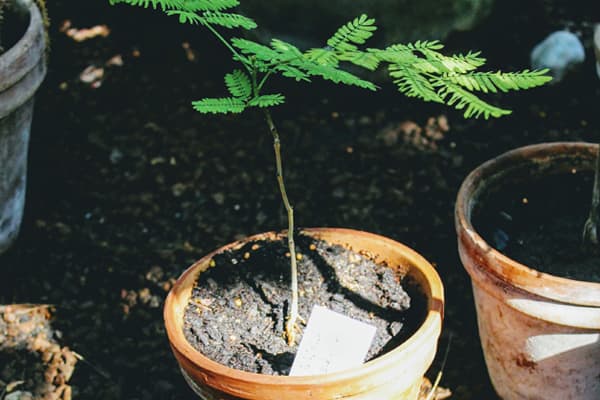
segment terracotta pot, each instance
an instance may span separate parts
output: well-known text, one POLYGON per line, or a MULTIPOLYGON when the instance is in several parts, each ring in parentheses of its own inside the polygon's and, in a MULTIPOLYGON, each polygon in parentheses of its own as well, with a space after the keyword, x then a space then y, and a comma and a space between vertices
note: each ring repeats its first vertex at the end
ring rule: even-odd
POLYGON ((276 400, 375 399, 379 400, 390 399, 417 399, 423 375, 430 365, 435 355, 442 322, 444 299, 442 283, 437 273, 425 259, 412 250, 397 242, 377 235, 347 229, 316 228, 303 231, 310 236, 357 250, 363 250, 376 255, 376 262, 385 262, 392 267, 413 277, 420 285, 428 300, 428 311, 425 320, 416 333, 400 346, 385 355, 368 362, 359 367, 336 373, 323 375, 300 377, 262 375, 228 368, 209 359, 194 349, 186 340, 182 332, 183 316, 195 281, 200 273, 207 269, 209 262, 214 255, 227 249, 238 248, 248 241, 277 238, 276 233, 268 233, 255 236, 228 245, 206 256, 190 267, 179 279, 167 297, 164 310, 166 328, 171 347, 188 383, 201 398, 225 400, 237 399, 276 400))
POLYGON ((505 400, 529 399, 600 400, 600 283, 571 280, 539 272, 509 258, 490 246, 476 231, 471 220, 474 207, 484 207, 479 201, 489 189, 525 177, 570 171, 574 168, 581 170, 592 170, 598 146, 585 143, 547 143, 519 148, 485 163, 473 171, 462 184, 457 198, 455 218, 460 256, 464 266, 471 277, 478 318, 479 332, 490 377, 498 394, 505 400))
POLYGON ((28 7, 29 25, 23 37, 13 46, 0 56, 0 253, 6 250, 15 239, 19 231, 22 218, 25 198, 26 182, 27 158, 30 130, 33 112, 33 96, 46 74, 44 29, 41 14, 33 1, 28 7))

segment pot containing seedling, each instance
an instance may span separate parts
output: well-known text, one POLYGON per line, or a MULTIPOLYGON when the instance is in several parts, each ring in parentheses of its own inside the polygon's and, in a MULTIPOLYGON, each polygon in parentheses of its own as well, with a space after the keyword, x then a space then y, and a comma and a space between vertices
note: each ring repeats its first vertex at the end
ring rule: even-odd
POLYGON ((45 53, 46 45, 44 25, 46 21, 43 2, 37 2, 18 0, 0 0, 0 253, 4 252, 17 237, 22 219, 25 200, 27 161, 28 146, 33 113, 33 98, 46 73, 45 53))
POLYGON ((282 93, 266 92, 271 77, 276 75, 308 82, 315 77, 363 89, 376 90, 377 85, 343 69, 350 65, 370 71, 385 67, 400 91, 408 96, 450 105, 464 112, 465 117, 499 117, 511 113, 482 100, 472 92, 506 91, 532 88, 549 81, 545 71, 524 71, 513 73, 476 71, 486 61, 476 52, 447 56, 440 51, 443 46, 437 41, 420 41, 408 44, 394 44, 382 49, 364 48, 364 44, 376 31, 375 21, 365 15, 355 18, 334 32, 323 47, 303 50, 283 40, 273 39, 267 46, 246 38, 226 38, 219 30, 235 28, 251 31, 257 25, 251 18, 231 12, 239 3, 235 0, 194 1, 176 0, 114 0, 110 2, 158 8, 186 23, 197 25, 207 30, 230 51, 239 68, 225 75, 227 97, 202 99, 191 103, 199 113, 240 113, 250 108, 263 112, 267 131, 273 140, 276 179, 288 220, 287 231, 266 233, 230 244, 206 256, 189 268, 174 285, 165 302, 164 317, 169 341, 187 382, 203 399, 416 399, 423 376, 433 359, 441 329, 444 299, 441 281, 434 268, 416 252, 390 239, 364 232, 333 228, 295 229, 294 210, 285 186, 281 153, 282 138, 270 110, 286 101, 282 93))
POLYGON ((540 398, 581 399, 600 399, 600 284, 598 243, 590 226, 596 223, 598 191, 598 145, 586 143, 547 143, 524 147, 506 153, 478 167, 466 178, 459 192, 456 207, 456 223, 461 260, 472 280, 480 335, 486 361, 493 385, 500 396, 508 400, 540 398), (589 194, 593 186, 594 198, 591 214, 589 194))

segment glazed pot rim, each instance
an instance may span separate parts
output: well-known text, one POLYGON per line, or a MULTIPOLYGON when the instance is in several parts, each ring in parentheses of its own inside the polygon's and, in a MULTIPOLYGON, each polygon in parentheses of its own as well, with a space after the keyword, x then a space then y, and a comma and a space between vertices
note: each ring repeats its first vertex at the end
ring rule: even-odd
POLYGON ((443 315, 444 294, 441 279, 431 264, 415 251, 396 241, 376 234, 351 229, 337 228, 305 228, 300 231, 319 239, 321 235, 334 232, 346 235, 362 235, 368 238, 382 240, 388 245, 401 249, 403 256, 410 261, 411 267, 416 267, 425 277, 429 284, 428 293, 424 293, 427 297, 428 303, 426 316, 420 327, 403 343, 391 351, 360 366, 339 372, 322 375, 304 376, 275 376, 243 371, 231 368, 211 360, 193 348, 187 341, 182 332, 175 329, 173 308, 175 287, 187 276, 195 273, 199 265, 208 260, 218 253, 252 240, 270 238, 281 238, 285 231, 279 233, 271 232, 255 235, 249 237, 222 247, 205 256, 188 268, 181 276, 167 297, 164 308, 164 317, 168 337, 172 348, 201 370, 210 370, 213 375, 222 376, 242 384, 249 383, 268 386, 305 387, 312 385, 320 385, 343 381, 351 381, 361 376, 386 369, 393 365, 402 354, 410 353, 434 333, 439 337, 443 315))
MULTIPOLYGON (((592 307, 600 307, 600 283, 565 278, 538 271, 508 257, 486 242, 472 224, 471 213, 481 193, 485 191, 485 180, 496 177, 506 170, 518 165, 546 163, 551 160, 562 157, 573 158, 578 155, 592 158, 596 156, 598 145, 585 142, 551 142, 525 146, 507 152, 482 164, 472 171, 463 182, 458 192, 455 209, 455 222, 459 244, 476 253, 476 257, 483 262, 478 263, 477 268, 492 275, 498 280, 539 297, 567 304, 592 307), (544 285, 539 285, 542 278, 544 285)), ((467 263, 463 263, 473 279, 477 275, 467 268, 467 263)))

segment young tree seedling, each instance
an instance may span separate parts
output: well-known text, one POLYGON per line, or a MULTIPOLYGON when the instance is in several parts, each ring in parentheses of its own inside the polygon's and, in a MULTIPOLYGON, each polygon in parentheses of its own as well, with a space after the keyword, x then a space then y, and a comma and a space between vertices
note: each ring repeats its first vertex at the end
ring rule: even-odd
POLYGON ((270 133, 273 139, 278 185, 288 218, 287 238, 291 262, 291 286, 292 296, 285 326, 285 335, 289 345, 295 344, 298 324, 302 319, 298 312, 298 289, 296 255, 294 241, 294 211, 286 193, 281 156, 281 139, 271 114, 270 108, 284 103, 285 97, 280 93, 263 93, 269 78, 275 74, 308 83, 315 76, 332 82, 374 91, 378 89, 376 85, 343 69, 344 63, 373 71, 385 66, 398 90, 407 96, 448 105, 464 111, 464 117, 501 117, 512 112, 490 104, 476 96, 474 92, 492 93, 532 88, 550 81, 547 70, 532 71, 526 70, 514 73, 477 71, 485 62, 478 51, 447 56, 439 51, 444 47, 439 41, 419 41, 407 44, 394 44, 381 49, 363 47, 377 29, 374 19, 362 14, 341 27, 328 39, 323 47, 309 49, 304 51, 289 43, 275 38, 267 45, 243 38, 224 38, 217 28, 250 30, 258 27, 251 18, 231 12, 240 3, 236 0, 110 0, 111 4, 124 3, 136 6, 158 8, 170 16, 177 16, 181 23, 197 25, 207 29, 231 52, 234 60, 240 64, 240 68, 226 74, 224 80, 230 96, 218 98, 206 98, 192 102, 194 109, 202 113, 240 113, 249 108, 259 108, 263 113, 270 133))

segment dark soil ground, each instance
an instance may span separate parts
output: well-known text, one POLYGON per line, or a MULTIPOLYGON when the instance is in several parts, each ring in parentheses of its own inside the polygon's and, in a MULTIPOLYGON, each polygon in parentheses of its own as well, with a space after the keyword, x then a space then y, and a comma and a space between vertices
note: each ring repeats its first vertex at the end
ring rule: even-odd
MULTIPOLYGON (((189 343, 212 360, 236 369, 272 375, 288 375, 298 347, 289 345, 282 334, 290 305, 290 257, 286 240, 249 242, 239 249, 225 252, 212 257, 215 266, 200 274, 185 312, 184 334, 189 343)), ((370 360, 386 353, 410 337, 424 321, 426 312, 426 299, 415 285, 386 265, 377 264, 369 258, 347 249, 302 235, 295 235, 300 258, 298 264, 299 315, 307 321, 315 304, 373 326, 378 329, 365 359, 370 360)), ((301 332, 297 338, 297 344, 303 339, 301 332)))
MULTIPOLYGON (((21 235, 14 247, 0 258, 0 303, 50 303, 56 305, 55 327, 62 332, 62 342, 85 357, 91 364, 79 363, 71 381, 74 397, 84 399, 191 399, 194 395, 186 386, 169 349, 162 324, 161 304, 172 282, 188 265, 213 249, 243 236, 286 226, 275 181, 270 138, 260 114, 249 112, 243 116, 204 117, 191 110, 190 100, 223 93, 222 69, 230 71, 229 56, 217 48, 212 37, 153 13, 124 7, 111 8, 104 2, 58 1, 49 2, 53 46, 48 76, 39 93, 31 143, 27 206, 21 235), (67 18, 78 28, 106 23, 112 31, 108 37, 77 43, 58 30, 67 18), (122 54, 124 66, 105 67, 103 83, 98 89, 79 81, 79 73, 92 64, 102 66, 116 54, 122 54), (183 44, 196 53, 195 61, 190 61, 183 44)), ((491 100, 514 110, 514 115, 495 121, 465 121, 458 112, 404 98, 388 85, 376 94, 319 83, 308 87, 283 81, 289 103, 274 112, 281 131, 288 191, 296 209, 298 226, 342 226, 384 234, 414 248, 436 265, 446 286, 447 306, 440 358, 453 335, 442 385, 452 389, 457 400, 494 399, 479 344, 470 284, 457 256, 453 219, 454 198, 464 176, 481 162, 516 146, 552 140, 599 140, 598 104, 600 83, 594 71, 590 24, 597 16, 589 1, 497 1, 492 16, 474 31, 454 35, 446 40, 450 50, 480 49, 489 60, 489 68, 520 69, 527 67, 530 49, 552 31, 567 27, 583 35, 589 61, 562 83, 533 91, 495 97, 491 100), (398 126, 407 120, 424 127, 430 118, 445 114, 450 130, 439 129, 429 136, 406 135, 398 126)), ((441 366, 437 360, 430 371, 433 377, 441 366)), ((444 118, 428 125, 444 126, 444 118)))

